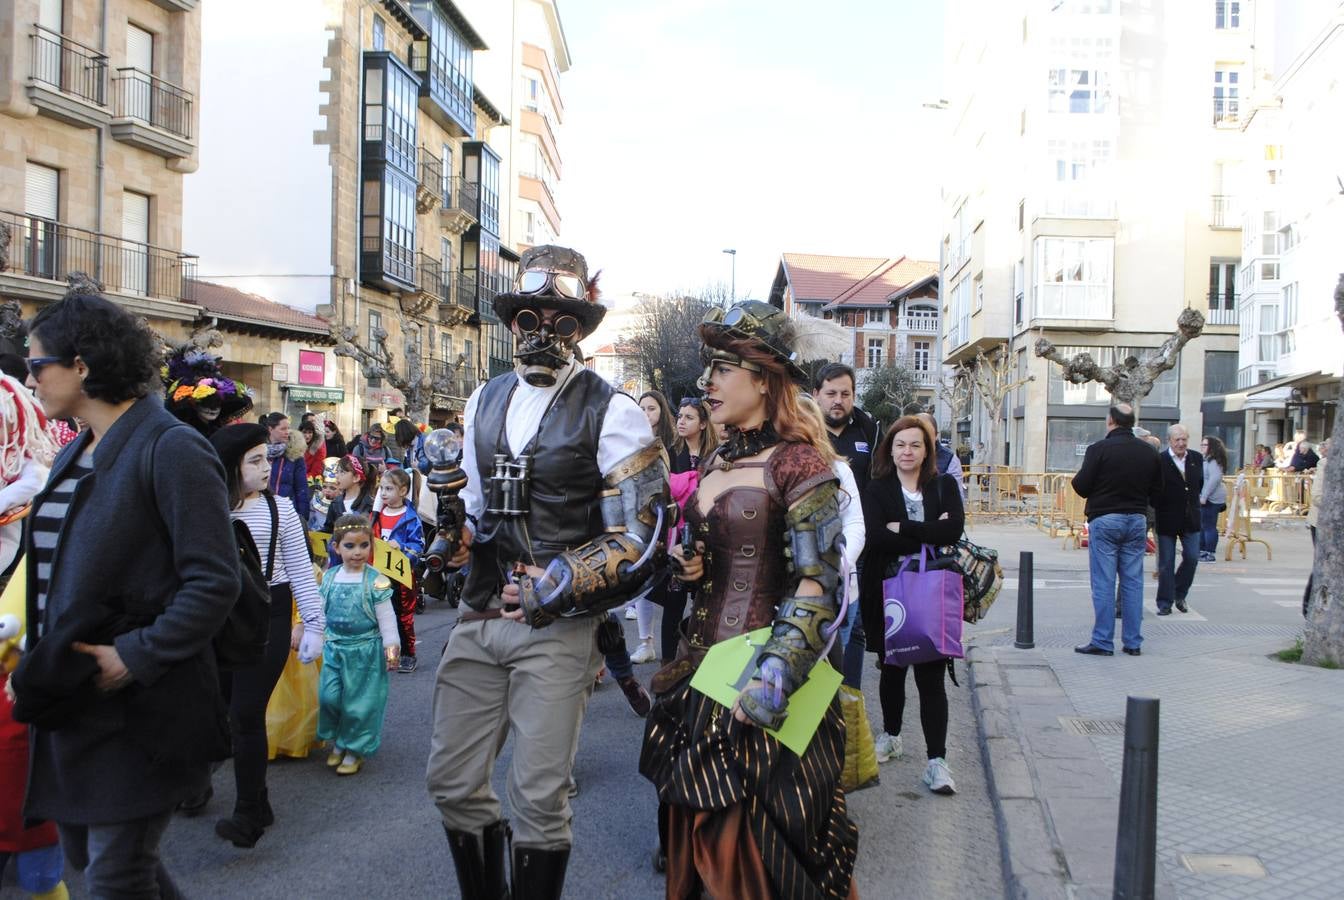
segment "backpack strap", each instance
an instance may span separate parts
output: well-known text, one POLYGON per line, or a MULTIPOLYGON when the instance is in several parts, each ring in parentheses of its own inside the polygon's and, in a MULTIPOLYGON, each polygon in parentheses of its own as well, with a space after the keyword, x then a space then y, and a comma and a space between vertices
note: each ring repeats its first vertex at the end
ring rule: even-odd
POLYGON ((276 552, 279 521, 277 505, 274 496, 268 489, 262 492, 267 502, 270 514, 271 530, 265 576, 266 582, 270 584, 274 569, 275 556, 276 552))

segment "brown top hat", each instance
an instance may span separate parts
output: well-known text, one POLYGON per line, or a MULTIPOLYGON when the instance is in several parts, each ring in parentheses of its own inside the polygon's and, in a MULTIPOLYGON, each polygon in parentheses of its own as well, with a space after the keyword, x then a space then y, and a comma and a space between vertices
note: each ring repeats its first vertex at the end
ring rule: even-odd
POLYGON ((527 250, 521 256, 514 290, 495 296, 493 303, 494 312, 504 323, 511 323, 519 309, 527 307, 542 307, 553 308, 573 315, 578 319, 585 334, 591 334, 606 314, 606 308, 598 302, 599 292, 597 285, 599 273, 590 279, 585 258, 573 249, 552 245, 541 245, 527 250))

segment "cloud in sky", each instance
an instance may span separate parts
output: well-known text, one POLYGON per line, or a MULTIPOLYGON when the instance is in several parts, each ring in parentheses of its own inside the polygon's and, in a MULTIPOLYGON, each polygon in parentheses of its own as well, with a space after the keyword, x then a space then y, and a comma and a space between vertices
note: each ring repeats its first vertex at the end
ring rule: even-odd
POLYGON ((736 248, 738 294, 764 297, 782 251, 936 257, 938 237, 938 136, 944 122, 921 104, 938 98, 941 79, 942 5, 938 3, 844 1, 828 5, 785 0, 670 1, 666 0, 560 0, 559 7, 574 61, 562 84, 566 115, 561 147, 564 169, 558 200, 563 220, 561 240, 583 251, 614 291, 664 291, 729 281, 732 261, 721 250, 736 248))

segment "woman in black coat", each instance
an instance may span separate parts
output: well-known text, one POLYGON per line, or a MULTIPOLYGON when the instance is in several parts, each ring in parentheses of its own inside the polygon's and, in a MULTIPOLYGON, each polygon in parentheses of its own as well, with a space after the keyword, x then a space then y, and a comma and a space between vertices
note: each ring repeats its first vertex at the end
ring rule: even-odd
MULTIPOLYGON (((937 474, 935 440, 930 428, 920 418, 906 415, 892 424, 873 456, 872 478, 862 493, 866 530, 866 546, 860 607, 869 651, 884 654, 883 580, 893 574, 903 557, 920 554, 923 545, 942 546, 956 543, 964 529, 964 514, 959 487, 954 477, 937 474)), ((923 777, 930 790, 942 794, 954 794, 955 786, 945 761, 948 709, 944 683, 947 661, 941 659, 913 666, 920 697, 920 715, 929 762, 923 777)), ((885 729, 875 744, 880 763, 903 754, 900 736, 904 707, 906 667, 881 665, 880 695, 885 729)))
POLYGON ((211 641, 239 593, 238 565, 221 463, 204 436, 174 418, 155 394, 161 357, 148 327, 117 305, 81 286, 39 311, 31 325, 28 383, 50 416, 81 418, 88 426, 55 459, 47 484, 35 499, 26 535, 28 648, 11 681, 16 693, 14 718, 33 724, 25 816, 56 821, 65 855, 83 874, 89 896, 178 896, 157 853, 175 805, 206 790, 210 762, 228 754, 229 736, 211 641))

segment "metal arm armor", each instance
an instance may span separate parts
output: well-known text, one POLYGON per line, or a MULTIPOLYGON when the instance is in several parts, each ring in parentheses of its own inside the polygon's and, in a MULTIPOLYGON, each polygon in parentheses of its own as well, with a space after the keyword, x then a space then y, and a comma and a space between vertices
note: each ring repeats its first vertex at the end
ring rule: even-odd
POLYGON ((525 620, 535 628, 545 627, 557 617, 603 612, 625 601, 654 572, 659 552, 664 550, 659 540, 670 501, 667 457, 660 443, 656 441, 617 464, 604 478, 607 487, 599 498, 605 532, 593 540, 557 555, 533 588, 521 591, 521 604, 525 620))
POLYGON ((786 718, 787 697, 805 682, 826 642, 825 630, 838 616, 839 601, 842 521, 838 503, 839 482, 828 480, 795 503, 786 514, 786 554, 790 559, 788 570, 794 591, 803 578, 813 579, 822 587, 822 595, 814 597, 790 596, 780 604, 771 633, 758 658, 763 685, 744 691, 740 699, 742 710, 762 727, 777 728, 786 718))

